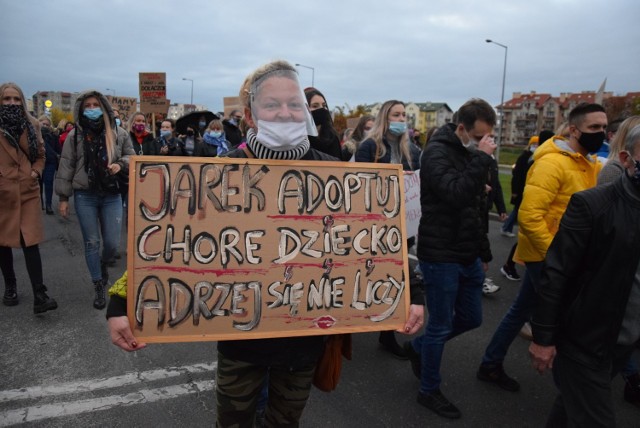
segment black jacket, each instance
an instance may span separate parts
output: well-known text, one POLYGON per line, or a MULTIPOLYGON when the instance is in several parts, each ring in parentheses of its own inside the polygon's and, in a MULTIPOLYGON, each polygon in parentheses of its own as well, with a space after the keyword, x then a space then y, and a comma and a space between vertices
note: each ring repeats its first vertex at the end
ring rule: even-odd
POLYGON ((486 206, 485 187, 492 158, 484 152, 467 150, 455 133, 455 125, 449 124, 437 130, 423 152, 420 163, 421 197, 422 216, 420 220, 417 256, 422 261, 448 263, 470 264, 479 257, 484 262, 490 262, 492 257, 486 231, 486 206))
POLYGON ((230 144, 229 148, 235 148, 241 144, 243 136, 241 131, 237 126, 225 119, 222 121, 224 133, 226 138, 230 144))
MULTIPOLYGON (((391 155, 390 145, 384 137, 383 142, 386 148, 386 154, 377 160, 376 155, 376 142, 372 139, 364 139, 359 145, 355 155, 355 162, 369 162, 390 163, 391 155)), ((403 170, 408 171, 414 171, 420 168, 420 157, 421 153, 418 147, 411 143, 409 146, 412 158, 410 162, 403 156, 402 160, 403 170)))
POLYGON ((630 195, 623 182, 627 177, 623 175, 620 179, 611 184, 576 193, 572 196, 557 233, 547 253, 541 279, 537 289, 538 297, 532 320, 532 328, 535 343, 546 346, 555 345, 558 351, 579 363, 595 369, 601 369, 609 363, 619 334, 633 281, 640 259, 640 202, 630 195))
POLYGON ((516 162, 512 171, 511 188, 511 203, 516 206, 518 206, 522 203, 524 188, 525 188, 527 173, 533 163, 529 161, 533 153, 528 149, 525 149, 522 154, 518 157, 516 162))

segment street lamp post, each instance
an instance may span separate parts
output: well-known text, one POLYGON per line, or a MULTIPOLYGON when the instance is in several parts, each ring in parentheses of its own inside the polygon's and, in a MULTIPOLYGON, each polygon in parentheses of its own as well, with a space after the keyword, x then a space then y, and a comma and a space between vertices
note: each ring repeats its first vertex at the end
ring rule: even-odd
POLYGON ((191 99, 190 104, 193 105, 193 89, 194 81, 193 79, 183 78, 181 79, 184 81, 190 81, 191 83, 191 99))
POLYGON ((502 131, 504 124, 504 96, 506 75, 507 59, 508 47, 505 45, 494 41, 490 39, 486 39, 486 43, 491 43, 497 45, 505 49, 502 83, 501 99, 500 108, 500 125, 498 137, 498 143, 497 147, 496 160, 500 159, 499 158, 499 154, 500 148, 502 141, 502 131))
POLYGON ((106 91, 112 91, 113 94, 112 94, 115 98, 116 94, 116 93, 115 89, 106 88, 106 91))
POLYGON ((306 68, 311 70, 312 72, 312 85, 310 86, 314 87, 314 79, 315 71, 314 67, 304 65, 297 63, 296 62, 295 66, 300 67, 306 68))

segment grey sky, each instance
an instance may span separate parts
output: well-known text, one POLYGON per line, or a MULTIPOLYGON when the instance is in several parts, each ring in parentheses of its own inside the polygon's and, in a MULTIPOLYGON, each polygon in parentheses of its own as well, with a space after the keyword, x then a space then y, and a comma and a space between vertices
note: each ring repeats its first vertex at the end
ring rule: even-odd
MULTIPOLYGON (((38 90, 81 91, 92 87, 107 94, 106 88, 113 88, 119 96, 138 96, 138 72, 167 72, 167 95, 171 102, 189 103, 191 84, 182 77, 194 79, 194 101, 216 111, 222 109, 222 96, 235 96, 245 76, 258 66, 275 58, 315 67, 315 86, 324 93, 330 106, 355 105, 387 100, 447 102, 454 110, 470 97, 482 97, 495 106, 500 102, 504 49, 484 42, 488 37, 509 47, 505 99, 515 92, 574 92, 597 89, 607 76, 607 90, 619 94, 640 90, 640 3, 636 0, 518 0, 380 1, 330 0, 322 1, 287 0, 201 1, 63 0, 0 0, 0 13, 4 20, 0 28, 0 82, 16 81, 29 97, 38 90)), ((311 86, 312 70, 298 68, 302 85, 311 86)))

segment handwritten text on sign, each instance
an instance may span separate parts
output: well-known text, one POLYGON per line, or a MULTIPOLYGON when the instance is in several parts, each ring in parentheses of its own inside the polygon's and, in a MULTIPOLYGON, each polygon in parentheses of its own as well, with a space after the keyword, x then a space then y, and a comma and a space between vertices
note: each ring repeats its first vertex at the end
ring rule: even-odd
POLYGON ((168 161, 164 158, 132 157, 130 181, 129 270, 129 314, 136 336, 152 341, 216 340, 307 335, 395 329, 403 324, 408 308, 403 179, 401 168, 388 165, 356 163, 214 159, 168 161))

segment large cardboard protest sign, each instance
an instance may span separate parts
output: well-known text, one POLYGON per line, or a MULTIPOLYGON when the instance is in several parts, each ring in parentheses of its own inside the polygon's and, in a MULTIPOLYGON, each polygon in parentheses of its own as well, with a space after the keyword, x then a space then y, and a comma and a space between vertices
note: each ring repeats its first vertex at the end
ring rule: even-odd
POLYGON ((131 97, 111 96, 107 96, 109 103, 115 108, 119 109, 121 119, 125 122, 136 111, 137 107, 137 98, 131 97))
POLYGON ((140 110, 145 113, 162 113, 166 115, 169 107, 169 102, 166 98, 166 73, 157 72, 151 73, 141 73, 139 75, 140 110))
POLYGON ((400 166, 381 164, 215 158, 179 158, 132 156, 130 166, 128 281, 128 314, 134 334, 147 342, 246 339, 387 330, 403 327, 409 309, 409 288, 405 226, 403 175, 400 166))

